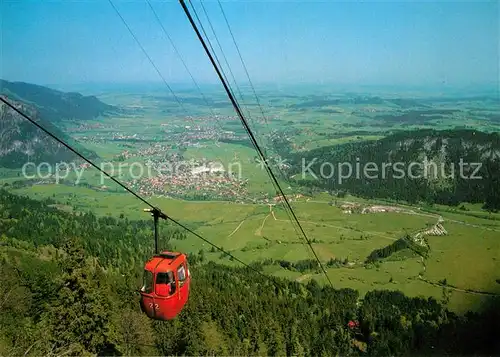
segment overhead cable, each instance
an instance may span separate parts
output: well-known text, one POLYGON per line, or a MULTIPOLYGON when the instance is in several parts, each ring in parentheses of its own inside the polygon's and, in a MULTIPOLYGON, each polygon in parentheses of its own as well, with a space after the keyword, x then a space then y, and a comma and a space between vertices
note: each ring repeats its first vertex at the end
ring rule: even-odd
POLYGON ((276 186, 279 190, 282 197, 286 205, 290 210, 297 225, 300 229, 302 234, 312 251, 318 263, 329 283, 333 289, 333 285, 324 267, 316 253, 313 247, 289 203, 274 174, 268 164, 263 153, 256 140, 254 135, 249 127, 247 122, 233 94, 230 90, 215 61, 197 27, 184 1, 185 0, 179 0, 180 3, 194 30, 213 66, 231 102, 248 134, 262 161, 265 165, 267 171, 276 186))
POLYGON ((149 202, 124 184, 109 174, 70 145, 49 131, 5 99, 4 96, 0 96, 0 100, 2 102, 20 115, 56 141, 61 144, 73 153, 79 157, 120 186, 150 208, 158 212, 172 222, 218 250, 233 259, 262 276, 272 281, 276 285, 278 286, 275 280, 236 257, 230 253, 219 247, 208 240, 188 227, 166 214, 160 209, 149 202))

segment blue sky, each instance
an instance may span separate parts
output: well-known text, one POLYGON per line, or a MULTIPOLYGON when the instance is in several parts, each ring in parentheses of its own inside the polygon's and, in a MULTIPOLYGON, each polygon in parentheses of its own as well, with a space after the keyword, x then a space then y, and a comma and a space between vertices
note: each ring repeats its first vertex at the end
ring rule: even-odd
MULTIPOLYGON (((253 81, 257 83, 294 83, 307 82, 369 84, 447 84, 451 85, 499 83, 499 7, 496 1, 481 2, 419 1, 380 2, 298 1, 232 1, 222 3, 253 81)), ((1 11, 1 60, 0 75, 3 79, 24 81, 42 84, 60 84, 101 82, 157 82, 161 80, 107 0, 51 1, 3 0, 1 11)), ((139 0, 128 1, 114 0, 114 3, 167 80, 173 83, 189 82, 189 78, 145 1, 139 0)), ((216 76, 178 2, 173 0, 152 1, 152 4, 196 79, 201 83, 216 82, 216 76)), ((205 5, 237 80, 243 82, 246 78, 217 2, 213 0, 205 0, 205 5)), ((208 32, 210 30, 198 0, 194 4, 208 32)))

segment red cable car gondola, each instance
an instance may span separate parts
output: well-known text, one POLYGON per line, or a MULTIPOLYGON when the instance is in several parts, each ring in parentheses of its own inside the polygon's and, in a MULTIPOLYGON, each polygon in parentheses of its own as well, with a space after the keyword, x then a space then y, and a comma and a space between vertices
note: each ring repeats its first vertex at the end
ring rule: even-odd
POLYGON ((144 269, 143 286, 140 291, 141 297, 141 309, 148 317, 159 320, 170 320, 175 318, 183 308, 188 300, 190 288, 190 274, 186 255, 181 253, 165 251, 158 254, 158 218, 168 219, 160 210, 144 210, 150 212, 154 218, 155 240, 155 250, 156 254, 146 263, 144 269))
POLYGON ((141 308, 146 314, 150 318, 161 320, 170 320, 175 318, 181 311, 188 300, 190 287, 190 275, 185 254, 170 252, 166 251, 152 257, 145 265, 144 276, 144 284, 141 290, 141 308))

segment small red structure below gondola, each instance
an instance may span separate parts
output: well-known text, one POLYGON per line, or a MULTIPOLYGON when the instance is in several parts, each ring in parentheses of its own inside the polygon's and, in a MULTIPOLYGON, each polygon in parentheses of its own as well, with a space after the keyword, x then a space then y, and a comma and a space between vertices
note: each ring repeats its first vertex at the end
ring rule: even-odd
POLYGON ((181 311, 188 300, 190 288, 190 273, 188 267, 186 255, 181 253, 164 251, 154 256, 145 264, 144 273, 144 284, 140 291, 141 297, 141 307, 148 317, 159 320, 170 320, 175 318, 181 311))

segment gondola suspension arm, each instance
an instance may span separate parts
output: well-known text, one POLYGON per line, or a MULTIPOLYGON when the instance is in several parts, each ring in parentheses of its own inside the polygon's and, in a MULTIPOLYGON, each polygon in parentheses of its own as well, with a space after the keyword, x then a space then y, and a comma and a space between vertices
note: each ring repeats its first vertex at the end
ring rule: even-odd
POLYGON ((154 228, 155 248, 155 254, 159 254, 158 243, 158 224, 159 218, 163 219, 168 220, 168 218, 164 213, 159 210, 155 208, 154 209, 148 208, 149 209, 144 209, 145 212, 150 212, 154 219, 154 228))

